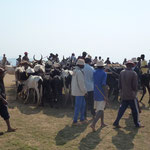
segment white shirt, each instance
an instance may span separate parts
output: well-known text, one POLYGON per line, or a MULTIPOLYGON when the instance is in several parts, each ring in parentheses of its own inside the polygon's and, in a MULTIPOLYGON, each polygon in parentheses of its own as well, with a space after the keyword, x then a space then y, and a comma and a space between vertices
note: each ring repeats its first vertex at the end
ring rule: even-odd
POLYGON ((73 72, 71 84, 71 94, 74 96, 84 96, 87 92, 85 85, 84 78, 84 74, 83 74, 81 69, 78 67, 76 67, 73 72))

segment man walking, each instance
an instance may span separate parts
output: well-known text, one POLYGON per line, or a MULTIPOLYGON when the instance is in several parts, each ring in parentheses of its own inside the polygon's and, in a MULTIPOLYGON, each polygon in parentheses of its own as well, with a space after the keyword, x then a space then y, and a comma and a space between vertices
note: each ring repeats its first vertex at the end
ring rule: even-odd
POLYGON ((139 122, 139 111, 137 102, 136 98, 138 85, 138 78, 136 73, 132 68, 134 67, 134 63, 131 61, 127 61, 126 66, 127 68, 125 70, 121 71, 119 79, 119 88, 121 92, 121 94, 122 104, 120 106, 117 117, 114 123, 113 124, 115 127, 120 128, 119 122, 124 113, 128 106, 130 106, 131 110, 132 110, 132 114, 135 126, 138 127, 142 127, 139 122))
POLYGON ((101 118, 101 127, 107 126, 104 123, 104 109, 108 100, 108 94, 106 82, 107 78, 107 74, 104 71, 104 65, 103 61, 98 61, 96 65, 97 67, 96 71, 94 73, 94 107, 96 110, 96 114, 95 118, 92 123, 90 127, 91 127, 94 132, 95 130, 95 126, 98 120, 101 118))
POLYGON ((84 74, 82 70, 84 67, 84 63, 85 63, 83 59, 78 59, 78 62, 77 60, 75 71, 74 69, 72 78, 71 87, 72 92, 71 90, 71 92, 74 97, 75 95, 75 108, 73 121, 73 125, 78 125, 78 116, 80 111, 80 120, 83 124, 85 120, 84 114, 85 112, 85 108, 86 104, 84 96, 87 94, 87 90, 86 90, 84 78, 84 74))
POLYGON ((85 80, 85 85, 88 93, 86 97, 85 96, 86 103, 85 116, 85 120, 87 120, 87 112, 88 108, 89 108, 94 119, 95 116, 94 103, 93 93, 94 95, 94 86, 93 77, 94 69, 91 65, 90 67, 91 61, 91 59, 90 58, 86 58, 85 61, 84 69, 83 69, 85 80))

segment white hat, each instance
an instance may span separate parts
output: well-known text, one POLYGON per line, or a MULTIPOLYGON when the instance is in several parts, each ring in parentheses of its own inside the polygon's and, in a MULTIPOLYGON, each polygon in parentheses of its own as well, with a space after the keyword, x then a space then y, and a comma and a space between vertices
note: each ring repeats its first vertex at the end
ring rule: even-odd
POLYGON ((133 61, 131 62, 135 62, 133 63, 137 62, 137 59, 135 57, 131 59, 133 61))
POLYGON ((52 63, 49 59, 47 63, 49 66, 52 66, 52 63))
POLYGON ((78 59, 76 63, 76 65, 84 65, 85 63, 84 59, 78 59))
POLYGON ((103 61, 97 61, 96 66, 98 67, 102 67, 106 65, 106 63, 105 65, 103 61))
POLYGON ((60 67, 60 64, 55 62, 54 65, 55 69, 56 68, 60 67))

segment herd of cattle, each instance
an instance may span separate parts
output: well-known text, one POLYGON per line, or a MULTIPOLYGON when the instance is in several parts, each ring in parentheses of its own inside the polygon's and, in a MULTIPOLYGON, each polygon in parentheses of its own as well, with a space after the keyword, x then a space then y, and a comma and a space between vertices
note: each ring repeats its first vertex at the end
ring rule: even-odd
MULTIPOLYGON (((25 61, 21 62, 19 66, 15 67, 8 65, 5 66, 5 70, 6 70, 8 74, 15 74, 17 90, 17 99, 20 98, 24 100, 24 103, 28 103, 31 98, 28 98, 32 96, 32 98, 33 102, 37 104, 37 106, 44 106, 45 102, 49 103, 51 107, 55 106, 56 107, 60 107, 65 106, 69 99, 69 101, 73 106, 73 98, 71 95, 71 80, 74 66, 66 59, 63 59, 62 62, 58 63, 49 61, 43 61, 42 58, 40 60, 36 60, 36 59, 31 63, 25 61)), ((118 64, 116 65, 110 65, 106 66, 105 70, 106 70, 108 75, 107 78, 107 83, 109 87, 109 96, 113 100, 118 100, 119 94, 118 84, 119 74, 124 68, 124 66, 118 64)), ((143 98, 146 92, 146 88, 147 88, 149 93, 150 93, 150 76, 149 74, 145 76, 145 81, 141 80, 140 85, 142 85, 143 94, 140 100, 140 102, 143 98)), ((150 97, 149 99, 149 104, 150 102, 150 97)))
POLYGON ((11 74, 15 74, 15 77, 17 89, 17 99, 21 99, 20 98, 24 100, 24 103, 28 103, 31 95, 32 97, 33 102, 37 104, 37 106, 41 105, 43 106, 45 102, 49 103, 51 107, 56 106, 56 107, 60 107, 65 104, 66 104, 70 94, 71 79, 73 71, 72 70, 73 66, 69 66, 69 64, 68 60, 64 60, 60 63, 56 63, 56 62, 52 63, 51 61, 43 61, 42 59, 38 60, 34 59, 35 60, 31 63, 30 63, 26 61, 21 62, 19 66, 15 67, 8 65, 5 66, 6 73, 11 74))

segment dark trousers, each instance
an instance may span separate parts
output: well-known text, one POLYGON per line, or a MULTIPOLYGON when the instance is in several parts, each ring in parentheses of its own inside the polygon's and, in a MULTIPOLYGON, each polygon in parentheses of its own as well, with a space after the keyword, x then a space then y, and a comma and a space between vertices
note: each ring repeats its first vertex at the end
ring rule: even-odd
POLYGON ((95 116, 96 114, 94 108, 94 97, 93 99, 94 95, 94 93, 95 92, 92 91, 88 92, 88 94, 85 98, 86 103, 85 114, 85 120, 87 116, 87 113, 88 107, 91 112, 92 116, 95 116))
POLYGON ((3 104, 2 100, 0 98, 0 116, 5 120, 7 120, 11 117, 9 115, 7 106, 3 104))
POLYGON ((135 126, 139 126, 140 125, 139 120, 139 113, 138 106, 136 98, 135 100, 123 100, 121 105, 120 106, 117 117, 114 123, 114 125, 119 125, 119 122, 124 113, 128 106, 130 106, 131 110, 132 110, 132 114, 135 126))

